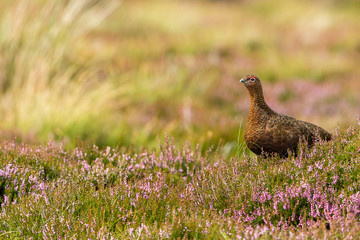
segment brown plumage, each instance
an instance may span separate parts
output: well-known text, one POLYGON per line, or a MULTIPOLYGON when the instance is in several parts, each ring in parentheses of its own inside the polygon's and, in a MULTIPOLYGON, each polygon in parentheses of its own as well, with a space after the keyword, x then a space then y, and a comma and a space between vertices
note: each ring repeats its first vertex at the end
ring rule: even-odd
POLYGON ((310 147, 311 147, 318 136, 323 140, 331 140, 331 134, 319 126, 284 115, 275 112, 267 105, 264 98, 260 79, 253 75, 247 75, 239 81, 246 86, 251 98, 250 110, 245 130, 245 141, 249 149, 253 152, 258 155, 262 154, 267 155, 271 155, 278 154, 282 157, 287 157, 289 149, 296 154, 300 139, 305 139, 310 147))

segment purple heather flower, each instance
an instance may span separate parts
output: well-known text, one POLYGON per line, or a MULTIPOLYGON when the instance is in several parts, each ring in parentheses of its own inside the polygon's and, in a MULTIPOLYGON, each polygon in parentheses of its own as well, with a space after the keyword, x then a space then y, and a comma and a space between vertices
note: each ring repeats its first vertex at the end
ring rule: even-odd
POLYGON ((44 182, 42 182, 39 186, 39 190, 42 190, 40 191, 45 192, 46 186, 44 182))
POLYGON ((332 184, 336 184, 339 178, 339 177, 340 176, 336 175, 332 177, 333 179, 333 180, 332 184))
POLYGON ((83 161, 82 162, 83 167, 82 170, 88 172, 90 170, 90 166, 85 160, 83 161))
POLYGON ((278 202, 279 201, 275 200, 273 206, 274 210, 275 208, 275 213, 278 213, 277 204, 278 206, 278 202))
POLYGON ((6 195, 4 195, 4 199, 2 204, 1 205, 2 210, 4 207, 5 206, 9 205, 10 201, 8 196, 6 195))
POLYGON ((316 162, 315 164, 315 168, 316 167, 320 170, 322 170, 324 163, 323 163, 319 161, 320 162, 316 162))

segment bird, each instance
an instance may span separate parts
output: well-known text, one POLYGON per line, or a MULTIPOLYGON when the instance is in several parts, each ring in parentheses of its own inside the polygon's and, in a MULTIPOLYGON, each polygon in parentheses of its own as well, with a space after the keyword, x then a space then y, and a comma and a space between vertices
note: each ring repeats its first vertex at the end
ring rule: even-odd
POLYGON ((265 100, 260 79, 254 75, 246 75, 239 81, 244 84, 248 91, 250 96, 250 108, 248 118, 244 132, 245 142, 248 148, 254 153, 265 157, 278 155, 282 158, 288 157, 291 151, 296 157, 298 148, 299 142, 303 140, 307 142, 308 147, 314 146, 315 141, 320 140, 327 141, 331 140, 332 136, 329 132, 322 128, 309 122, 298 120, 292 117, 277 113, 268 106, 265 100))

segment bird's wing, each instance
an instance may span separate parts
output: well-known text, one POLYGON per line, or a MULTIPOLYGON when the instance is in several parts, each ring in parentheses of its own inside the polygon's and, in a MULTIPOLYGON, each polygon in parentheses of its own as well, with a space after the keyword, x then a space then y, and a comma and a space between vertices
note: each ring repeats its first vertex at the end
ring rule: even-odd
POLYGON ((305 139, 313 139, 314 135, 305 122, 297 120, 291 117, 283 115, 279 115, 272 118, 267 122, 266 127, 264 134, 264 148, 268 149, 272 151, 278 151, 282 149, 296 149, 300 138, 305 136, 305 139))

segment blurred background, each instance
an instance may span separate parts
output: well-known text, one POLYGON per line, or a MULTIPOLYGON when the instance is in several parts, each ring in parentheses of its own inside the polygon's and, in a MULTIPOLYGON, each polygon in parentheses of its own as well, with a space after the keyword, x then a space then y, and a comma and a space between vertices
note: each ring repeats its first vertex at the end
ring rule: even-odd
POLYGON ((360 1, 342 0, 301 1, 293 0, 218 1, 192 0, 37 0, 26 1, 16 0, 1 0, 0 5, 0 124, 2 138, 16 138, 20 141, 37 142, 52 139, 64 141, 69 147, 77 140, 88 140, 102 146, 157 146, 159 140, 166 135, 174 137, 176 142, 187 141, 204 149, 217 145, 221 139, 226 153, 231 153, 242 141, 242 130, 245 125, 249 107, 249 96, 244 86, 239 83, 239 79, 249 73, 257 75, 262 81, 267 104, 278 112, 317 124, 331 131, 338 126, 343 128, 356 124, 360 109, 360 1))

